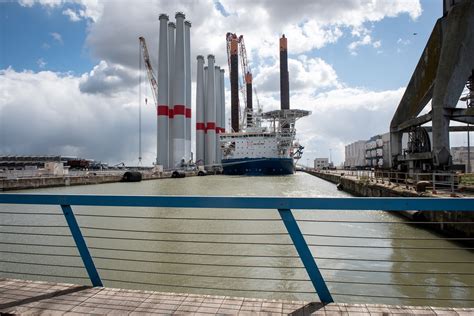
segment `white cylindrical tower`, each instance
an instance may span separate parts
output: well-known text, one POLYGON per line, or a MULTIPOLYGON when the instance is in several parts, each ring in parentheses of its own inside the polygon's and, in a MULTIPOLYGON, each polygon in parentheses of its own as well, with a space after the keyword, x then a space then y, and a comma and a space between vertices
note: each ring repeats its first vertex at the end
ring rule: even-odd
POLYGON ((216 155, 216 163, 221 163, 220 153, 221 153, 220 147, 219 136, 221 126, 220 122, 221 118, 221 99, 220 95, 221 91, 220 84, 221 86, 220 77, 220 68, 219 66, 215 66, 215 101, 216 107, 215 105, 216 111, 216 129, 215 127, 216 135, 216 141, 215 145, 216 155))
POLYGON ((186 100, 185 62, 185 47, 184 24, 185 15, 178 11, 175 16, 176 20, 175 49, 175 66, 173 90, 174 99, 173 114, 173 160, 174 166, 179 165, 182 160, 186 158, 185 155, 185 118, 186 108, 185 104, 186 100))
POLYGON ((186 91, 186 98, 185 104, 186 108, 185 117, 185 153, 186 161, 189 161, 191 158, 191 119, 192 113, 191 108, 192 104, 191 97, 192 93, 191 92, 191 61, 190 38, 190 34, 191 22, 185 21, 184 25, 185 45, 185 69, 186 91))
POLYGON ((174 159, 174 134, 173 121, 174 117, 173 113, 174 101, 174 97, 173 88, 174 84, 175 62, 175 31, 176 27, 174 22, 168 22, 168 50, 169 64, 168 63, 169 74, 169 111, 168 110, 169 117, 169 168, 175 168, 174 159))
POLYGON ((224 72, 225 72, 224 69, 221 69, 220 72, 221 91, 220 95, 221 99, 221 120, 220 118, 221 124, 221 128, 220 132, 223 133, 225 133, 226 122, 225 119, 225 91, 224 72))
POLYGON ((205 163, 205 125, 204 96, 205 92, 204 87, 204 57, 200 54, 197 58, 197 67, 196 90, 196 163, 204 165, 205 163))
POLYGON ((160 23, 159 38, 158 75, 158 93, 157 116, 157 159, 156 163, 163 166, 164 169, 169 168, 169 138, 168 125, 169 121, 168 114, 169 105, 168 92, 169 75, 168 64, 168 23, 169 17, 165 14, 160 14, 159 19, 160 23))
MULTIPOLYGON (((207 84, 208 70, 208 66, 204 66, 204 93, 203 91, 204 97, 204 113, 206 112, 207 102, 207 84)), ((206 117, 204 114, 204 121, 206 121, 206 117)))
POLYGON ((215 123, 216 119, 215 94, 215 78, 214 63, 215 59, 214 55, 207 55, 208 63, 207 79, 206 83, 207 87, 206 96, 206 137, 205 150, 206 166, 210 167, 216 163, 216 135, 215 130, 216 126, 215 123))

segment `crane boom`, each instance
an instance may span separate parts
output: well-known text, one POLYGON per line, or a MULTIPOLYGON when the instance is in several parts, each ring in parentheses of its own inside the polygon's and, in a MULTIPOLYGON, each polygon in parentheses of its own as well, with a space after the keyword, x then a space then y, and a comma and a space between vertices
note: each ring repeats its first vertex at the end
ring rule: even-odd
POLYGON ((147 74, 151 87, 152 85, 153 96, 155 103, 155 105, 157 105, 158 97, 158 86, 157 81, 154 74, 149 55, 145 39, 143 36, 139 37, 139 41, 143 59, 144 61, 147 72, 147 74))

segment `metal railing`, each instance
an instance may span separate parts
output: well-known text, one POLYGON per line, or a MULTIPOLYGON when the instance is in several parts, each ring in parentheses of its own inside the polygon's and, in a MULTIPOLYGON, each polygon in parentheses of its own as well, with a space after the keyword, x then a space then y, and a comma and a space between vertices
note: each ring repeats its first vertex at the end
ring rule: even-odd
MULTIPOLYGON (((434 253, 470 250, 474 248, 449 245, 445 246, 425 244, 441 238, 384 237, 367 234, 351 236, 339 233, 328 233, 323 229, 329 225, 399 225, 405 222, 390 220, 373 220, 294 218, 305 210, 347 210, 361 211, 374 210, 395 211, 412 210, 447 211, 474 211, 474 199, 429 198, 318 198, 143 196, 75 195, 23 194, 0 194, 0 205, 7 204, 0 209, 0 235, 13 237, 0 239, 1 262, 18 267, 26 265, 63 269, 85 267, 88 276, 36 273, 32 270, 14 271, 2 267, 0 273, 87 279, 95 286, 103 286, 103 281, 211 291, 290 293, 315 293, 311 290, 293 284, 309 281, 322 302, 333 302, 334 298, 357 297, 381 300, 388 299, 414 299, 447 302, 474 302, 473 296, 447 297, 388 295, 377 291, 386 287, 447 289, 454 291, 474 288, 474 274, 471 260, 410 260, 364 256, 364 250, 371 249, 379 252, 396 250, 434 253), (154 214, 116 213, 116 207, 183 209, 192 216, 158 215, 154 214), (206 223, 200 231, 180 231, 167 224, 163 230, 145 228, 148 221, 206 223), (248 216, 233 218, 218 216, 227 213, 232 209, 243 209, 269 212, 273 209, 278 211, 279 217, 264 217, 248 216), (209 281, 217 278, 243 285, 249 280, 261 283, 274 282, 265 288, 223 287, 209 281), (13 205, 59 205, 62 212, 16 210, 13 205), (214 231, 209 223, 215 223, 217 228, 223 221, 245 223, 234 231, 214 231), (262 222, 282 223, 286 231, 261 231, 262 222), (363 287, 362 291, 329 291, 337 285, 363 287), (40 216, 64 217, 67 225, 58 220, 42 223, 36 220, 40 216), (50 238, 67 238, 66 228, 72 236, 75 243, 59 244, 50 238), (183 272, 174 268, 166 271, 157 270, 154 265, 188 266, 183 272), (224 275, 213 270, 217 267, 229 269, 237 268, 239 273, 224 275), (97 225, 96 219, 111 221, 123 221, 124 225, 97 225), (449 269, 443 272, 431 272, 430 264, 446 265, 449 269), (75 247, 80 255, 83 265, 70 262, 75 247), (272 269, 287 269, 278 277, 260 271, 272 269), (13 216, 25 216, 30 222, 10 222, 6 219, 13 216), (196 215, 196 209, 219 209, 218 213, 196 215), (168 280, 150 282, 148 278, 140 280, 136 275, 155 276, 168 280), (55 258, 53 262, 21 260, 33 256, 40 258, 55 258), (84 206, 106 208, 100 212, 84 212, 84 206), (414 283, 410 278, 415 275, 426 278, 426 282, 414 283), (404 275, 403 282, 392 282, 390 275, 404 275), (406 264, 412 264, 419 269, 393 269, 393 265, 402 268, 406 264), (94 260, 113 262, 97 268, 94 260), (300 225, 318 225, 308 233, 300 225), (200 280, 198 284, 185 283, 190 277, 200 280), (138 263, 141 269, 131 268, 124 263, 138 263), (112 239, 119 243, 112 246, 101 242, 112 239), (430 280, 435 276, 445 283, 433 284, 430 280), (194 271, 191 267, 207 268, 207 272, 194 271), (75 215, 71 206, 79 206, 81 211, 75 215), (170 249, 158 243, 180 245, 170 249), (123 274, 132 274, 132 280, 123 280, 123 274), (80 226, 76 217, 82 218, 87 223, 80 226), (370 275, 389 276, 372 280, 370 275), (286 282, 282 287, 274 286, 275 282, 286 282), (354 252, 343 256, 345 248, 354 252), (131 221, 137 221, 137 229, 131 226, 131 221), (204 250, 201 245, 211 245, 211 249, 204 250), (110 276, 102 279, 99 271, 110 276), (252 274, 244 275, 245 268, 252 274), (222 261, 229 257, 234 261, 222 261), (229 240, 229 235, 238 238, 229 240), (258 261, 267 258, 270 262, 258 261), (258 249, 251 252, 251 246, 258 249), (249 227, 256 228, 248 232, 249 227)), ((470 241, 474 238, 443 238, 449 242, 470 241)), ((438 224, 431 222, 418 222, 422 224, 438 224)), ((473 220, 462 224, 474 224, 473 220)))
POLYGON ((358 180, 365 180, 371 182, 405 187, 407 189, 415 190, 418 182, 423 181, 427 182, 425 189, 435 194, 438 192, 445 193, 454 193, 458 192, 460 182, 459 175, 455 173, 440 172, 424 173, 412 173, 384 170, 320 170, 319 172, 353 177, 358 180))
POLYGON ((374 172, 374 179, 376 182, 387 183, 391 183, 397 185, 402 185, 407 188, 414 188, 420 181, 424 181, 428 184, 424 188, 434 193, 440 191, 453 193, 457 191, 459 182, 458 174, 452 173, 440 173, 436 172, 428 173, 414 173, 412 174, 400 172, 378 170, 374 172))

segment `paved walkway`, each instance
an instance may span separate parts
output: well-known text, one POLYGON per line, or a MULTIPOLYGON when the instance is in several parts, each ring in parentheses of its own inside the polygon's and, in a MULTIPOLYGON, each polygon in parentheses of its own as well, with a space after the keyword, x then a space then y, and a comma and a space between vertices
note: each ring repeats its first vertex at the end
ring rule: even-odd
POLYGON ((414 314, 421 315, 474 315, 474 309, 418 307, 356 304, 330 304, 325 306, 320 303, 314 303, 299 301, 270 300, 235 297, 156 292, 152 291, 131 290, 108 288, 94 288, 70 284, 20 280, 14 279, 0 279, 0 313, 17 314, 77 315, 82 314, 129 314, 133 315, 150 314, 205 314, 249 315, 253 314, 274 315, 290 314, 297 315, 385 315, 393 314, 404 315, 414 314))

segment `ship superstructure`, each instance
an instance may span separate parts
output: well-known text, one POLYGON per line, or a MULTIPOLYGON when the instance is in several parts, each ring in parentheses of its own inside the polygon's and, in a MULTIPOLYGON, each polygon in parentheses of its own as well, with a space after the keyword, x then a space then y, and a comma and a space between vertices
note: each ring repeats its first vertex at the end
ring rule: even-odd
MULTIPOLYGON (((301 158, 303 147, 295 142, 296 131, 295 124, 298 119, 310 115, 310 111, 290 109, 288 65, 287 56, 287 40, 284 35, 280 39, 280 75, 281 109, 262 113, 258 108, 255 112, 252 106, 252 76, 247 62, 243 61, 246 87, 246 105, 243 117, 244 121, 239 125, 238 72, 238 54, 237 43, 243 44, 243 36, 238 37, 234 34, 228 33, 227 36, 231 85, 231 119, 233 133, 219 133, 220 147, 222 151, 222 166, 224 174, 239 175, 276 175, 293 174, 295 169, 295 160, 301 158)), ((245 49, 241 49, 242 60, 246 59, 245 49)))
POLYGON ((310 111, 287 109, 285 110, 277 110, 266 112, 261 114, 253 113, 254 122, 262 122, 255 126, 251 126, 246 128, 242 131, 235 133, 224 133, 220 134, 220 142, 222 153, 222 164, 224 173, 232 175, 281 175, 294 173, 294 160, 300 158, 303 147, 295 142, 296 131, 295 127, 295 123, 298 119, 309 115, 310 111), (262 127, 262 123, 266 125, 262 127))

